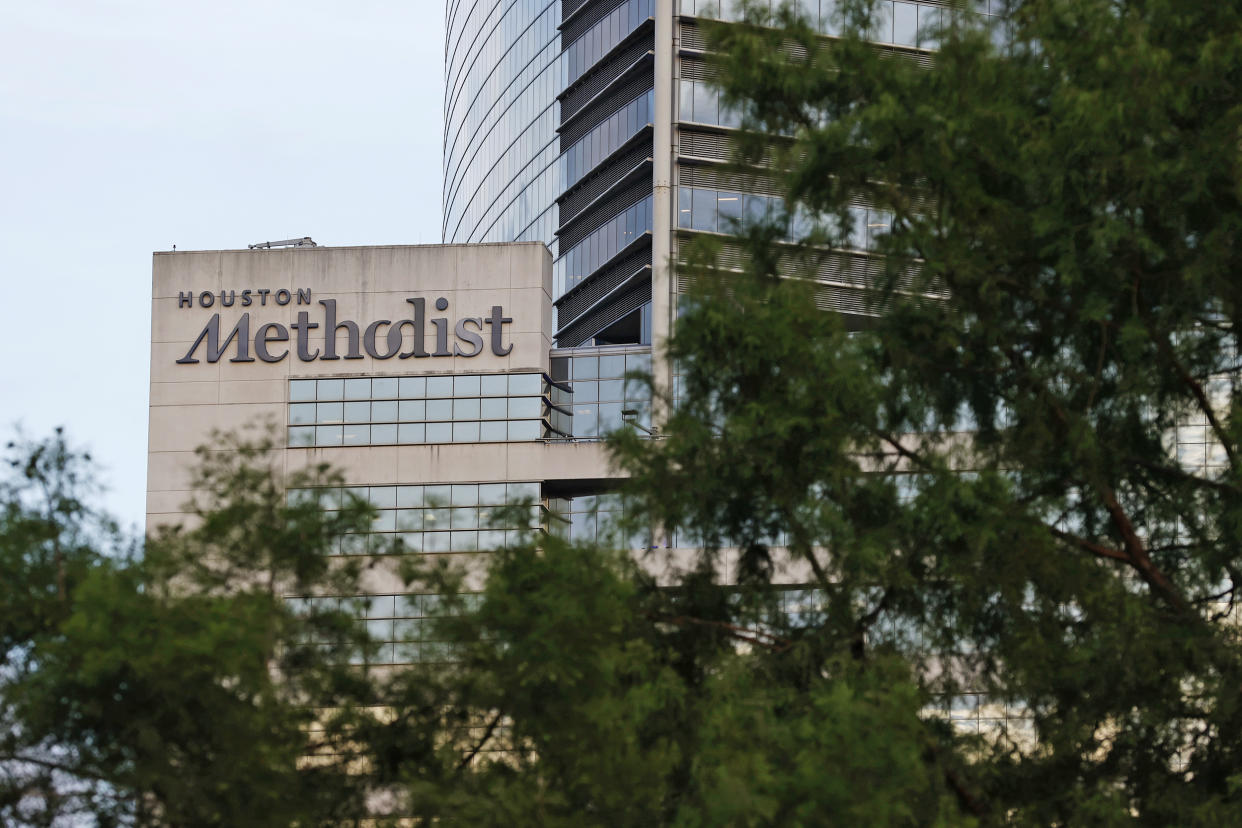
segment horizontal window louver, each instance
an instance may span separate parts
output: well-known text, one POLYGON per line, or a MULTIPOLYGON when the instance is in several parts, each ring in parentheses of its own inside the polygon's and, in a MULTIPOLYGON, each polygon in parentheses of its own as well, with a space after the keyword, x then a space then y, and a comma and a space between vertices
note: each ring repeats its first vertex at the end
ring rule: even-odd
MULTIPOLYGON (((642 93, 653 88, 653 76, 651 71, 637 71, 629 78, 609 89, 607 93, 596 98, 577 116, 571 121, 564 121, 560 131, 560 147, 562 152, 569 148, 594 127, 612 115, 616 110, 642 93)), ((652 66, 651 61, 646 61, 648 69, 652 66)))
POLYGON ((651 301, 651 286, 649 270, 645 270, 637 274, 631 284, 627 285, 607 302, 599 305, 563 329, 556 342, 557 347, 575 347, 586 343, 601 331, 651 301))
POLYGON ((575 217, 640 165, 651 158, 652 147, 649 133, 645 138, 637 138, 632 146, 598 167, 595 172, 576 188, 559 199, 561 223, 568 225, 575 217))
POLYGON ((598 271, 556 302, 558 328, 562 328, 575 320, 637 272, 645 267, 650 268, 652 261, 651 245, 647 243, 638 247, 633 251, 606 267, 598 271))
POLYGON ((683 57, 680 62, 680 77, 691 80, 700 80, 709 81, 714 79, 714 74, 709 66, 705 61, 689 57, 683 57))
POLYGON ((735 191, 773 196, 779 196, 783 194, 777 183, 771 180, 768 176, 757 173, 744 172, 724 167, 693 165, 681 165, 678 169, 678 182, 680 186, 735 191))
POLYGON ((695 23, 683 20, 678 28, 680 48, 685 49, 699 51, 706 51, 706 39, 701 29, 695 23))
POLYGON ((572 222, 565 221, 558 231, 559 243, 562 249, 571 248, 589 234, 618 213, 652 193, 653 189, 651 178, 632 180, 590 207, 572 222))
MULTIPOLYGON (((787 269, 788 275, 810 276, 816 280, 839 290, 868 292, 884 277, 886 262, 882 257, 841 251, 827 251, 814 264, 814 274, 805 273, 805 265, 790 255, 782 256, 782 268, 787 269)), ((727 243, 721 246, 716 262, 719 267, 728 270, 742 270, 748 259, 747 255, 737 244, 727 243)), ((916 265, 910 265, 902 276, 898 277, 896 288, 903 291, 913 291, 915 287, 916 265)), ((679 273, 678 285, 683 284, 684 273, 679 273)), ((679 264, 684 264, 684 259, 679 258, 679 264)))
POLYGON ((679 154, 683 156, 725 161, 729 159, 731 150, 728 136, 724 134, 688 131, 682 127, 679 136, 679 154))
POLYGON ((561 118, 564 123, 571 119, 614 81, 629 71, 640 71, 642 67, 634 65, 655 48, 652 27, 648 24, 645 35, 639 37, 600 63, 561 97, 561 118))
POLYGON ((624 0, 562 0, 561 27, 561 44, 571 44, 596 23, 613 11, 624 0))

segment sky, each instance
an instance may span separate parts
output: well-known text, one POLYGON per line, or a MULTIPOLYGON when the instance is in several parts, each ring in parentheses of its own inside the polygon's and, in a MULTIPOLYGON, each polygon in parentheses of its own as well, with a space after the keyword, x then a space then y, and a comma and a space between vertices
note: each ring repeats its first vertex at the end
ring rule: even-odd
POLYGON ((282 0, 0 0, 0 380, 0 435, 6 443, 17 430, 38 438, 63 425, 71 443, 92 453, 107 489, 101 504, 128 528, 144 524, 149 363, 151 260, 152 251, 235 248, 262 241, 307 236, 326 246, 440 242, 444 7, 441 2, 282 0))

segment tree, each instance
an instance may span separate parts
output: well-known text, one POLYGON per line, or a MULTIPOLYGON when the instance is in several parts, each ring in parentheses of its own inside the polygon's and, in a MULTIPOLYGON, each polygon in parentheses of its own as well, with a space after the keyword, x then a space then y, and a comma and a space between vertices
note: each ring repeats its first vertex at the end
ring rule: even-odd
POLYGON ((94 487, 89 457, 71 450, 60 433, 47 441, 9 444, 9 477, 0 493, 0 596, 4 659, 0 682, 0 818, 7 824, 49 825, 90 815, 97 824, 226 825, 310 823, 356 816, 364 810, 365 787, 349 765, 356 753, 348 731, 369 699, 369 686, 349 664, 349 656, 367 643, 353 618, 332 608, 295 617, 280 598, 287 592, 357 592, 355 570, 330 566, 324 552, 333 539, 370 523, 369 506, 355 502, 331 513, 312 503, 288 503, 283 485, 322 486, 338 479, 321 467, 284 480, 266 463, 270 442, 226 438, 226 451, 201 452, 196 484, 202 493, 196 528, 163 532, 138 549, 88 505, 94 487))
MULTIPOLYGON (((774 571, 795 562, 822 598, 822 610, 789 631, 793 645, 760 661, 804 660, 802 699, 904 666, 919 699, 888 721, 888 733, 919 732, 957 816, 987 824, 1231 824, 1242 820, 1242 664, 1234 604, 1242 558, 1242 479, 1237 359, 1240 293, 1242 10, 1231 4, 1030 0, 1007 4, 1002 22, 989 27, 963 11, 945 16, 930 68, 863 42, 877 4, 845 4, 846 37, 825 39, 789 10, 710 30, 724 100, 746 114, 738 164, 752 174, 767 175, 786 193, 785 208, 767 220, 738 226, 741 272, 717 265, 717 244, 699 243, 684 267, 696 280, 669 347, 685 373, 681 392, 659 443, 623 434, 615 443, 645 518, 704 539, 706 559, 736 545, 743 590, 770 591, 774 571), (829 263, 851 270, 869 298, 869 313, 852 321, 816 309, 815 272, 829 263), (1008 712, 989 733, 956 733, 927 712, 972 692, 1008 712), (892 221, 861 255, 850 206, 862 204, 892 221), (788 560, 771 549, 780 532, 787 538, 788 560)), ((932 819, 911 806, 911 824, 932 819)))

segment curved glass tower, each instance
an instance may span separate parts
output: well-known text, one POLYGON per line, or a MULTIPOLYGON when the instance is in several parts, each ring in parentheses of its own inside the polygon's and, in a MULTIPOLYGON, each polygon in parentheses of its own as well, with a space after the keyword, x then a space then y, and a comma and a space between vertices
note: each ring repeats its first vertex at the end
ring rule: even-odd
POLYGON ((444 242, 543 241, 555 256, 556 343, 560 347, 651 343, 653 188, 652 170, 654 31, 654 0, 448 0, 447 19, 443 207, 444 242))
POLYGON ((543 241, 552 245, 556 228, 555 192, 558 110, 556 95, 560 89, 560 0, 449 0, 447 14, 443 205, 443 238, 445 242, 543 241))

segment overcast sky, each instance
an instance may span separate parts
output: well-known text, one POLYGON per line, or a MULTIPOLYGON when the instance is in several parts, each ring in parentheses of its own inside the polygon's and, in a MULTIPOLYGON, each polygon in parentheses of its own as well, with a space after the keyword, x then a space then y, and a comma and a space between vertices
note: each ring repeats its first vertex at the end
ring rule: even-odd
POLYGON ((443 74, 443 2, 404 0, 245 0, 0 0, 0 392, 0 425, 7 440, 15 423, 35 437, 63 424, 74 442, 91 450, 104 469, 107 507, 127 525, 140 526, 144 518, 152 250, 236 248, 260 241, 311 235, 319 244, 439 243, 443 74))

